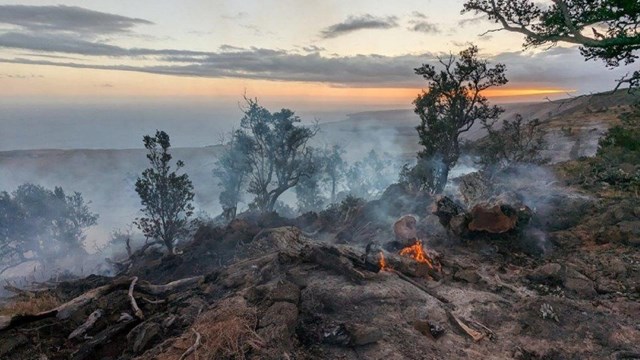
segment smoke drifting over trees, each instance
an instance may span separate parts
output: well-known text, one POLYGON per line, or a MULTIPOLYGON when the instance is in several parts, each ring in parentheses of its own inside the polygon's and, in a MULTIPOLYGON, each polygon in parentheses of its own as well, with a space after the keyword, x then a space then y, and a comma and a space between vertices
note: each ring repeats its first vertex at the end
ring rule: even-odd
POLYGON ((98 215, 91 212, 80 193, 66 194, 62 188, 56 187, 52 191, 41 186, 27 183, 18 187, 13 193, 1 192, 0 198, 0 274, 18 265, 29 262, 37 262, 43 265, 52 265, 58 259, 68 256, 79 256, 86 253, 83 242, 85 238, 85 232, 87 228, 97 223, 98 215))

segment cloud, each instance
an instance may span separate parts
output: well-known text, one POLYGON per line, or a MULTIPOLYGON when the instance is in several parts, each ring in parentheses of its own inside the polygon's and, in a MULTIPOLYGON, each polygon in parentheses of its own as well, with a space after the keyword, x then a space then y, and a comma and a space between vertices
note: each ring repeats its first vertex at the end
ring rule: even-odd
POLYGON ((488 20, 488 16, 486 15, 480 15, 475 17, 462 19, 458 21, 458 25, 461 27, 465 27, 469 25, 476 25, 488 20))
POLYGON ((98 42, 94 42, 80 39, 77 37, 57 34, 41 35, 11 32, 9 33, 0 34, 0 47, 7 48, 54 53, 58 53, 93 56, 125 57, 146 56, 150 55, 181 56, 191 56, 206 55, 210 53, 204 52, 183 50, 130 48, 130 49, 98 42))
POLYGON ((413 11, 411 14, 412 17, 419 19, 426 19, 427 17, 424 13, 417 11, 413 11))
POLYGON ((398 26, 397 17, 393 16, 383 17, 376 17, 369 14, 358 16, 350 16, 343 22, 332 25, 321 31, 321 37, 325 39, 333 38, 351 33, 355 31, 370 29, 390 29, 398 26))
POLYGON ((427 21, 411 21, 408 30, 412 31, 425 33, 428 34, 432 34, 439 33, 440 31, 437 25, 429 22, 427 21))
MULTIPOLYGON (((69 62, 22 58, 3 58, 0 62, 78 68, 128 71, 179 76, 250 79, 322 83, 340 87, 422 88, 425 84, 422 79, 414 74, 413 69, 426 62, 438 66, 436 54, 428 53, 391 56, 378 55, 332 56, 316 53, 305 53, 259 48, 249 48, 215 52, 191 54, 187 51, 174 50, 122 49, 117 52, 149 54, 165 54, 155 57, 154 65, 147 65, 146 61, 138 65, 99 65, 92 62, 69 62)), ((507 76, 513 84, 529 86, 583 89, 587 91, 604 90, 613 85, 613 81, 629 70, 622 68, 607 72, 602 64, 595 62, 585 62, 576 48, 555 48, 548 51, 537 53, 509 52, 499 54, 489 58, 491 63, 501 62, 507 65, 507 76)))
POLYGON ((327 48, 317 46, 315 45, 308 45, 310 46, 305 46, 301 48, 304 51, 310 53, 315 53, 323 51, 327 50, 325 49, 327 48))
POLYGON ((55 6, 0 5, 0 23, 16 26, 31 32, 66 32, 85 35, 99 35, 129 32, 134 26, 143 25, 149 25, 154 24, 147 20, 100 12, 78 7, 60 5, 55 6))

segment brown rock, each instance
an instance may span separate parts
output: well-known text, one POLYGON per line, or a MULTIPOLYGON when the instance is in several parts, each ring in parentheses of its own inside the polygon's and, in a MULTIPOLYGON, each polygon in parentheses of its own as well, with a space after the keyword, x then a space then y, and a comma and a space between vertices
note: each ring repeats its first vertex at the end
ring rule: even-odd
POLYGON ((403 216, 395 222, 393 228, 396 239, 402 243, 406 243, 410 240, 417 239, 417 231, 416 226, 417 220, 414 216, 410 215, 403 216))
POLYGON ((374 343, 382 339, 383 335, 382 331, 376 327, 367 326, 356 324, 347 324, 345 326, 347 331, 350 336, 350 345, 357 346, 361 346, 374 343))
POLYGON ((484 231, 496 234, 504 233, 509 231, 515 229, 517 222, 517 217, 515 214, 507 215, 502 211, 502 206, 496 205, 489 207, 485 204, 480 204, 475 206, 471 211, 471 215, 472 219, 468 227, 470 231, 484 231))
POLYGON ((531 280, 538 282, 543 282, 553 284, 558 284, 562 282, 562 268, 560 264, 554 263, 548 263, 533 270, 527 277, 531 280))

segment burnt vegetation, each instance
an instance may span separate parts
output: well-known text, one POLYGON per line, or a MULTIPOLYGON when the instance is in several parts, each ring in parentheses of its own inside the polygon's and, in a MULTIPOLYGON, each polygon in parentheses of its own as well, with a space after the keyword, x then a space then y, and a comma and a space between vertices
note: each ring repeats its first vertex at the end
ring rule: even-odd
MULTIPOLYGON (((507 66, 482 60, 477 46, 415 69, 427 86, 415 100, 417 154, 399 159, 375 149, 356 159, 340 144, 315 144, 318 125, 299 118, 291 109, 272 111, 246 97, 239 126, 222 144, 212 170, 212 186, 218 185, 222 212, 211 218, 195 214, 196 193, 182 161, 172 159, 169 135, 162 131, 143 138, 149 164, 134 184, 143 209, 135 223, 145 239, 134 240, 134 229, 113 232, 121 256, 111 256, 109 273, 23 284, 7 283, 6 290, 15 294, 0 310, 0 359, 354 359, 365 358, 442 359, 512 358, 517 359, 638 359, 640 276, 640 106, 624 106, 617 123, 600 139, 596 155, 554 163, 548 156, 552 119, 503 118, 504 109, 491 103, 481 92, 507 83, 507 66), (483 136, 463 144, 463 136, 475 127, 483 136), (454 169, 462 162, 473 169, 454 176, 454 169)), ((545 8, 532 1, 466 1, 465 10, 483 13, 506 30, 525 34, 527 47, 564 42, 581 44, 585 59, 604 59, 608 67, 637 58, 639 8, 635 1, 555 1, 545 8), (593 27, 593 37, 584 33, 593 27)), ((53 266, 66 256, 85 255, 85 233, 98 219, 81 196, 26 183, 12 193, 0 192, 0 271, 35 262, 53 266)), ((637 72, 622 81, 637 86, 637 72)))

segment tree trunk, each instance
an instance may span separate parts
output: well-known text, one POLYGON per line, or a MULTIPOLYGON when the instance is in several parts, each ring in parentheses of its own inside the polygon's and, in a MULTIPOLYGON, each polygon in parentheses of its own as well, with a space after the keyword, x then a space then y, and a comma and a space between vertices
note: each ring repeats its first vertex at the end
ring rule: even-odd
POLYGON ((441 170, 436 174, 437 177, 434 191, 436 194, 440 194, 443 192, 446 185, 448 179, 448 175, 450 170, 448 165, 444 164, 441 170))

